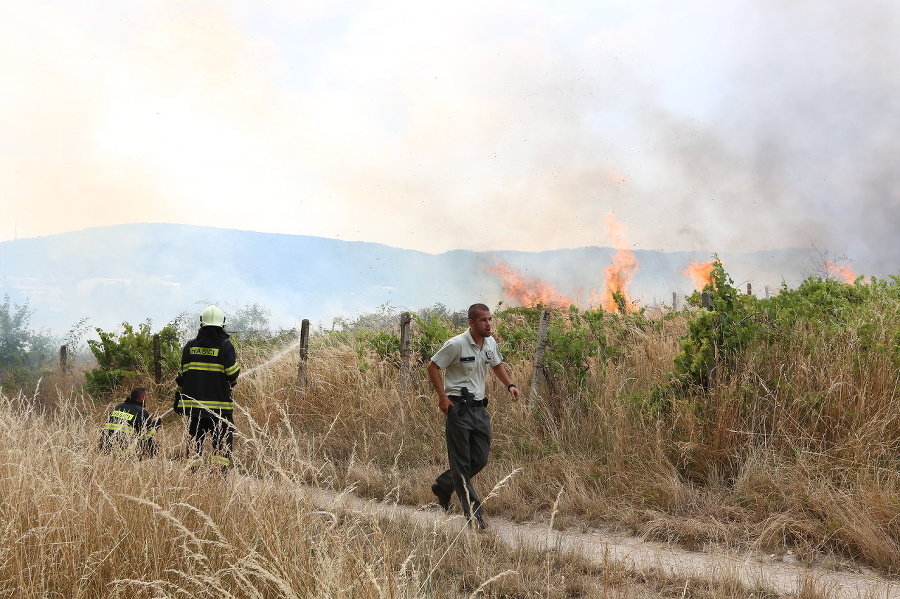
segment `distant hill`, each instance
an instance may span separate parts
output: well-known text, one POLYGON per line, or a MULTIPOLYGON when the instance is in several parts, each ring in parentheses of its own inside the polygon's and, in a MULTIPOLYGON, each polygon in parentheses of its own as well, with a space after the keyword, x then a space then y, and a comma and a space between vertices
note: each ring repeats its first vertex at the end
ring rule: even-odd
MULTIPOLYGON (((149 318, 160 327, 183 311, 197 313, 207 302, 217 302, 226 308, 258 303, 272 310, 272 326, 289 328, 305 318, 328 327, 336 316, 354 316, 387 304, 395 308, 415 310, 440 303, 452 309, 464 308, 474 301, 515 303, 504 296, 502 280, 488 269, 504 263, 526 278, 551 285, 567 296, 589 300, 592 290, 603 291, 604 270, 611 262, 613 248, 592 247, 538 252, 478 252, 459 250, 435 255, 372 243, 169 224, 137 224, 95 228, 69 233, 0 243, 0 290, 18 304, 28 300, 34 313, 31 324, 62 334, 81 318, 88 317, 91 325, 114 331, 122 322, 139 323, 149 318)), ((693 291, 691 280, 681 273, 691 261, 709 261, 712 253, 635 251, 638 266, 628 292, 643 304, 671 303, 673 291, 680 297, 693 291)), ((786 249, 748 254, 719 253, 727 270, 738 285, 749 281, 759 296, 767 285, 776 289, 784 279, 793 286, 811 271, 810 250, 786 249)))

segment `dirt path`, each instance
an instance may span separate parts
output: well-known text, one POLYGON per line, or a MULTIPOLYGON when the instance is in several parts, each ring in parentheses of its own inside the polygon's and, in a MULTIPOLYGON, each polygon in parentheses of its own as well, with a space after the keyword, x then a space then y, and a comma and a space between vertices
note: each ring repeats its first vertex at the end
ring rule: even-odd
MULTIPOLYGON (((900 599, 900 580, 891 580, 875 575, 858 574, 814 568, 753 556, 729 556, 688 551, 622 534, 614 534, 598 531, 590 533, 551 530, 546 526, 531 524, 519 524, 497 518, 490 518, 488 534, 493 534, 512 547, 522 546, 543 550, 549 549, 577 553, 597 563, 617 562, 634 572, 660 572, 667 575, 688 578, 738 580, 751 588, 764 588, 782 595, 796 595, 803 583, 815 582, 817 588, 825 589, 834 599, 900 599)), ((462 517, 446 516, 436 509, 421 509, 360 499, 352 494, 335 494, 317 490, 308 490, 313 502, 325 512, 341 508, 415 521, 427 528, 436 524, 459 528, 464 525, 462 517)))

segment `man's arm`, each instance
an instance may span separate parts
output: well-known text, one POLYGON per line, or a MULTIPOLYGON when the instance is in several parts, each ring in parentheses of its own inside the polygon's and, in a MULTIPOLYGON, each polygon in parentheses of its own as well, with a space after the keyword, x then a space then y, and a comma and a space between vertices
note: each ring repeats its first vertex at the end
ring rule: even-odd
POLYGON ((139 433, 141 439, 150 439, 161 425, 161 418, 153 418, 147 410, 144 410, 142 414, 142 422, 139 433))
POLYGON ((157 427, 156 421, 146 409, 142 409, 136 413, 132 425, 135 431, 135 435, 142 439, 150 437, 157 427))
POLYGON ((512 382, 504 366, 504 362, 490 368, 495 375, 508 389, 512 397, 512 401, 516 401, 519 399, 520 395, 518 388, 512 382))
POLYGON ((427 368, 429 378, 438 396, 439 401, 438 404, 441 411, 445 414, 447 414, 449 408, 452 404, 449 399, 445 391, 440 367, 433 361, 431 361, 427 368))

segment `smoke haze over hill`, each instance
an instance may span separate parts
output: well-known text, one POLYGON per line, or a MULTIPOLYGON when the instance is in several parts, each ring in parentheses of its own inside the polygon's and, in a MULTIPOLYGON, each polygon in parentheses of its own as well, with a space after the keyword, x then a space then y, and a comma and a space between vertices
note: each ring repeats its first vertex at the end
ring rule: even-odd
POLYGON ((445 5, 367 0, 356 2, 98 2, 83 6, 52 0, 10 4, 0 25, 0 73, 10 84, 0 98, 0 209, 8 220, 0 239, 38 236, 120 223, 167 222, 367 241, 428 252, 517 250, 534 251, 612 245, 603 223, 608 213, 627 226, 632 249, 746 252, 790 247, 813 248, 847 255, 861 273, 894 269, 900 252, 892 237, 900 221, 900 192, 893 162, 900 145, 900 51, 900 4, 887 0, 855 3, 685 0, 523 3, 464 1, 445 5))
MULTIPOLYGON (((497 268, 527 280, 529 290, 551 289, 584 307, 599 306, 595 298, 605 289, 605 269, 614 262, 614 248, 591 247, 540 252, 476 252, 464 250, 433 254, 369 243, 180 225, 146 224, 105 227, 51 236, 0 243, 0 290, 17 303, 28 301, 34 312, 33 325, 50 327, 59 335, 85 316, 91 325, 114 331, 122 322, 138 323, 150 318, 158 328, 185 311, 193 318, 208 302, 217 302, 228 311, 256 303, 271 310, 273 327, 292 328, 305 318, 328 328, 335 317, 354 317, 384 305, 414 311, 440 303, 455 311, 479 300, 492 305, 517 305, 517 299, 497 268)), ((671 304, 673 291, 681 301, 696 288, 693 279, 684 271, 691 262, 710 260, 710 253, 634 251, 637 267, 626 291, 629 298, 644 306, 656 303, 671 304)), ((792 285, 821 269, 820 258, 804 250, 784 250, 743 254, 719 254, 728 272, 739 286, 750 281, 757 296, 784 283, 792 285)))

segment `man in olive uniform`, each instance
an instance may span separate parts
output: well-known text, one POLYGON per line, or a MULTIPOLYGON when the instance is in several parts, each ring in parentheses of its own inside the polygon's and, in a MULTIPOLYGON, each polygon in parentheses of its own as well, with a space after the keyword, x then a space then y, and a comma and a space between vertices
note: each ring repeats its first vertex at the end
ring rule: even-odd
POLYGON ((115 406, 102 430, 100 447, 102 451, 109 452, 117 449, 127 452, 132 452, 140 459, 156 455, 158 448, 152 437, 161 424, 160 419, 154 419, 144 407, 148 392, 145 387, 135 387, 125 401, 115 406))
POLYGON ((201 326, 197 336, 186 344, 182 351, 181 372, 176 379, 177 384, 174 411, 189 417, 189 431, 194 443, 196 457, 202 455, 205 438, 210 437, 214 452, 210 460, 225 472, 232 464, 233 437, 234 431, 232 389, 236 384, 240 371, 233 345, 224 329, 225 313, 218 307, 210 304, 201 314, 201 326))
POLYGON ((511 381, 502 363, 502 358, 492 333, 492 318, 489 308, 483 304, 473 304, 468 311, 468 330, 448 340, 432 358, 427 368, 430 380, 438 396, 439 409, 445 414, 445 434, 450 468, 438 476, 431 488, 442 508, 449 513, 452 494, 456 492, 461 504, 464 515, 471 525, 482 530, 486 528, 479 497, 472 483, 472 478, 487 465, 491 441, 490 417, 486 409, 488 400, 485 396, 486 376, 489 368, 506 387, 514 401, 519 400, 519 390, 511 381))

